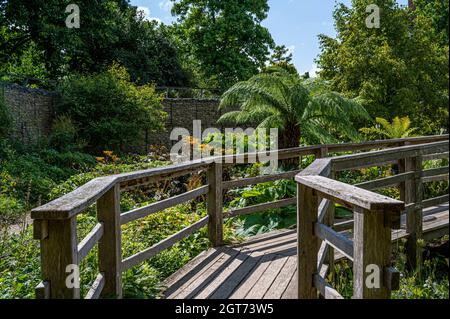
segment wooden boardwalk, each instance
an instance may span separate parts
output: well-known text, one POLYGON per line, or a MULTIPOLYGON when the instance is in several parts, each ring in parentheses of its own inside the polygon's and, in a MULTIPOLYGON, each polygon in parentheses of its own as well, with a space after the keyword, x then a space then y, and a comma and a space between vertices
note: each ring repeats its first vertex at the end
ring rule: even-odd
MULTIPOLYGON (((297 239, 296 230, 282 230, 254 237, 243 243, 235 245, 211 249, 201 254, 165 281, 165 289, 164 296, 169 299, 297 299, 296 260, 296 243, 297 239)), ((448 203, 437 207, 433 207, 424 211, 423 229, 425 238, 429 239, 439 237, 449 233, 449 214, 448 203)), ((392 237, 393 242, 408 236, 403 228, 393 232, 392 237)), ((336 251, 335 258, 340 259, 345 256, 336 251)))

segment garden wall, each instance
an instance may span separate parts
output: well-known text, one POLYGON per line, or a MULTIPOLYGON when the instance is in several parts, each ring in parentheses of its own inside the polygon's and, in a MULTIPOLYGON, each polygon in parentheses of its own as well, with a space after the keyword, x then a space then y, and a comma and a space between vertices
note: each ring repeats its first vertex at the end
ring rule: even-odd
POLYGON ((40 139, 48 134, 50 130, 53 117, 53 105, 55 97, 54 93, 48 92, 43 90, 26 88, 15 84, 0 82, 0 97, 3 97, 10 112, 12 119, 12 126, 11 137, 20 141, 28 145, 36 144, 40 139))
MULTIPOLYGON (((54 116, 53 106, 57 98, 57 94, 42 90, 25 88, 18 85, 0 82, 0 93, 4 97, 13 119, 12 137, 28 145, 36 144, 40 138, 45 136, 49 133, 54 116)), ((219 99, 204 99, 182 98, 176 99, 170 98, 163 101, 164 110, 168 115, 165 125, 165 132, 149 134, 141 144, 143 149, 149 145, 165 145, 169 150, 176 141, 170 141, 170 134, 173 129, 179 127, 185 128, 192 133, 193 120, 201 120, 202 124, 202 130, 212 127, 223 129, 223 126, 217 125, 217 121, 224 112, 218 109, 219 99)))
MULTIPOLYGON (((174 128, 184 128, 188 130, 193 134, 193 124, 194 120, 200 120, 201 122, 202 131, 208 128, 216 128, 223 130, 225 126, 217 124, 218 119, 225 113, 223 110, 219 110, 219 99, 189 99, 183 98, 181 99, 167 99, 163 101, 164 110, 168 115, 165 125, 166 131, 159 134, 153 134, 149 137, 148 144, 153 145, 163 145, 169 148, 178 141, 170 141, 170 134, 174 128)), ((234 109, 227 109, 226 112, 233 110, 234 109)))

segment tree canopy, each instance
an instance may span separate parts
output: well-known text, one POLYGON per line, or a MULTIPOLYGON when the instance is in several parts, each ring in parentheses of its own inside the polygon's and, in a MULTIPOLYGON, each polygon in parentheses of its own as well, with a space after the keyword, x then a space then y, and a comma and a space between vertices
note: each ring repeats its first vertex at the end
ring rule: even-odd
POLYGON ((289 72, 282 68, 272 67, 246 81, 237 83, 224 94, 221 100, 220 108, 239 105, 241 110, 227 113, 221 117, 220 122, 233 122, 237 124, 247 124, 258 123, 260 128, 280 128, 279 149, 298 147, 302 136, 309 144, 334 142, 341 140, 355 140, 359 138, 357 130, 353 124, 357 120, 368 120, 369 116, 364 108, 355 99, 348 99, 336 92, 330 91, 324 85, 317 85, 309 80, 305 80, 297 73, 289 72))
POLYGON ((332 89, 351 97, 360 97, 364 102, 365 107, 373 117, 382 117, 391 119, 397 116, 410 116, 413 122, 417 124, 423 133, 438 133, 441 128, 448 125, 448 88, 449 82, 448 71, 449 53, 448 46, 437 43, 436 38, 445 32, 441 19, 424 13, 432 10, 422 1, 417 1, 418 9, 414 11, 398 6, 394 0, 353 0, 351 8, 341 4, 337 5, 334 12, 334 18, 337 31, 337 38, 332 38, 324 35, 320 35, 321 53, 317 61, 321 70, 320 77, 330 81, 332 89), (381 14, 380 19, 380 28, 367 28, 366 23, 367 16, 366 9, 368 5, 373 3, 379 6, 381 14))
POLYGON ((27 71, 28 75, 56 80, 71 73, 96 73, 104 71, 115 61, 127 67, 133 80, 141 84, 152 82, 162 85, 188 85, 189 77, 181 66, 177 49, 168 36, 166 30, 153 22, 145 21, 143 15, 139 13, 135 7, 130 6, 127 0, 111 0, 99 1, 83 0, 77 1, 80 11, 80 28, 69 28, 64 24, 69 13, 65 12, 66 6, 73 2, 68 0, 1 0, 0 8, 0 71, 12 73, 27 71))
POLYGON ((210 87, 218 87, 225 90, 233 84, 239 81, 245 80, 256 74, 265 64, 269 57, 270 49, 275 45, 269 31, 260 24, 267 16, 269 9, 267 0, 172 0, 174 4, 172 11, 178 18, 178 28, 179 40, 186 53, 186 55, 201 75, 206 85, 210 87))

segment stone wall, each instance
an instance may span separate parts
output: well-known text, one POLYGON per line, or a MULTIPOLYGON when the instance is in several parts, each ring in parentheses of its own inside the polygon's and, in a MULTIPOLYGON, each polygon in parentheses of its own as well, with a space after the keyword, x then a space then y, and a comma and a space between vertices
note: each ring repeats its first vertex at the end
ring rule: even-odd
MULTIPOLYGON (((56 94, 42 90, 25 88, 17 85, 0 82, 0 96, 3 96, 9 109, 13 119, 12 137, 17 139, 24 143, 29 145, 36 144, 40 139, 49 133, 54 116, 53 106, 57 98, 56 94)), ((219 99, 167 99, 163 101, 164 110, 168 115, 165 125, 165 132, 159 133, 152 133, 147 136, 145 140, 138 144, 142 145, 141 151, 145 149, 150 145, 163 145, 169 149, 177 142, 170 140, 170 134, 174 128, 180 127, 188 130, 193 134, 193 120, 200 120, 202 123, 202 131, 208 128, 213 127, 223 130, 223 126, 217 124, 217 120, 222 116, 224 112, 218 109, 219 103, 219 99)), ((234 109, 226 109, 227 112, 234 109)))
POLYGON ((219 105, 219 99, 182 99, 167 99, 163 101, 164 111, 167 112, 168 116, 165 126, 166 130, 164 133, 156 134, 151 134, 149 137, 148 144, 153 145, 163 145, 170 149, 177 141, 170 141, 170 134, 173 129, 178 127, 188 129, 192 135, 193 133, 193 124, 194 120, 201 120, 202 131, 208 128, 217 128, 223 131, 224 127, 217 124, 218 119, 225 113, 234 109, 227 109, 226 112, 218 109, 219 105))
POLYGON ((0 82, 0 98, 3 97, 12 118, 12 126, 11 137, 20 141, 28 145, 35 145, 40 139, 48 134, 50 130, 53 117, 53 105, 56 94, 42 90, 26 88, 18 85, 0 82))

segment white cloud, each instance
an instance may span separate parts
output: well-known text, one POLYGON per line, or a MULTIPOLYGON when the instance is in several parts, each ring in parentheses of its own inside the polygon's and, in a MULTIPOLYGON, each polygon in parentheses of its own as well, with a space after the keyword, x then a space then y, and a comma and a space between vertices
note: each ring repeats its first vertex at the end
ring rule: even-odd
POLYGON ((173 6, 173 2, 170 0, 164 0, 159 3, 159 5, 160 9, 167 12, 171 11, 171 10, 173 6))
POLYGON ((159 23, 161 23, 161 21, 160 19, 155 17, 151 17, 151 13, 149 8, 148 7, 138 6, 137 11, 140 12, 143 16, 145 21, 155 21, 159 23))
POLYGON ((319 75, 318 74, 321 70, 316 63, 314 63, 309 71, 309 74, 311 78, 315 78, 319 75))
POLYGON ((295 45, 292 45, 287 47, 288 50, 288 54, 294 54, 296 47, 295 45))

